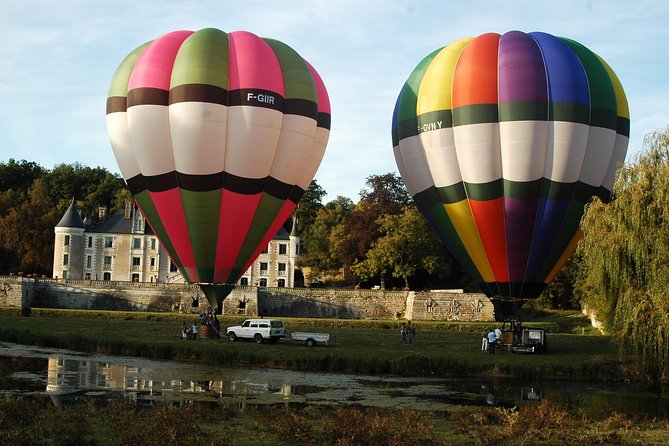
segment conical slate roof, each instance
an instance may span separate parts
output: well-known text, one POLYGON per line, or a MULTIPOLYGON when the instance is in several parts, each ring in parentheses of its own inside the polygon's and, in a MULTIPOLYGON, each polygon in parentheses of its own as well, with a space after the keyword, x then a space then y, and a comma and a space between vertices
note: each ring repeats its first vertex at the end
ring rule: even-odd
POLYGON ((70 205, 65 213, 61 219, 56 226, 57 227, 78 228, 85 229, 85 225, 81 217, 73 199, 70 205))

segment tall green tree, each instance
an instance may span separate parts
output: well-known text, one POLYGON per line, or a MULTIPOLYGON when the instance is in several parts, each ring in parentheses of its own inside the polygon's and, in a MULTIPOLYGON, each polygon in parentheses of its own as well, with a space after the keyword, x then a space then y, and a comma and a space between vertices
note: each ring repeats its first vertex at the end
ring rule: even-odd
POLYGON ((296 211, 299 229, 302 234, 308 234, 311 226, 312 226, 319 210, 323 207, 322 200, 327 193, 314 178, 301 198, 296 211))
POLYGON ((339 196, 318 210, 314 221, 307 231, 303 231, 301 239, 301 245, 304 249, 300 259, 300 265, 309 267, 317 273, 326 272, 330 273, 337 272, 344 266, 339 235, 346 220, 354 208, 353 201, 346 197, 339 196))
POLYGON ((345 267, 349 267, 355 263, 363 261, 375 240, 380 236, 378 218, 387 215, 399 215, 411 200, 402 179, 392 172, 381 175, 372 175, 367 177, 365 186, 360 193, 360 200, 346 221, 343 233, 344 237, 341 241, 341 249, 345 267))
POLYGON ((45 170, 35 162, 29 162, 25 160, 17 161, 13 159, 9 159, 8 163, 0 163, 0 192, 12 190, 22 194, 26 194, 35 180, 43 175, 45 170))
POLYGON ((620 168, 614 189, 614 201, 608 204, 596 201, 589 206, 581 224, 586 235, 578 247, 583 263, 576 290, 585 303, 596 311, 597 318, 603 323, 607 331, 616 337, 622 346, 631 348, 638 353, 647 369, 658 376, 669 377, 669 292, 666 287, 669 282, 669 128, 649 134, 644 141, 647 150, 632 163, 620 168))
POLYGON ((15 207, 0 221, 0 244, 5 249, 13 253, 18 265, 8 265, 10 270, 19 270, 27 273, 50 274, 53 264, 54 228, 65 209, 54 207, 49 199, 48 188, 43 179, 36 179, 29 191, 29 199, 15 207))
POLYGON ((452 260, 433 231, 428 226, 424 218, 414 206, 410 205, 405 207, 401 214, 386 214, 378 218, 381 236, 374 241, 364 260, 355 263, 352 267, 357 276, 363 279, 379 278, 383 287, 385 280, 385 275, 389 274, 396 278, 402 278, 405 288, 410 288, 410 281, 420 270, 446 278, 452 272, 452 260))

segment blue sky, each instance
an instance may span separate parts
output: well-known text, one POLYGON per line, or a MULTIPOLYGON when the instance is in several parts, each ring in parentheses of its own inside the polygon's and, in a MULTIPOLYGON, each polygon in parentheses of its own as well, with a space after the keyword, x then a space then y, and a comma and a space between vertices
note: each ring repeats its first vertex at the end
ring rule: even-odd
POLYGON ((105 105, 109 81, 120 61, 138 45, 173 30, 213 27, 228 31, 246 30, 263 37, 273 37, 293 47, 319 71, 329 92, 332 108, 332 128, 328 149, 315 179, 327 191, 326 202, 341 194, 357 202, 367 176, 397 171, 392 151, 390 124, 395 100, 407 76, 425 55, 455 40, 488 32, 542 31, 575 39, 603 57, 618 75, 626 91, 631 111, 631 135, 628 160, 641 151, 644 134, 669 126, 669 2, 638 0, 487 1, 331 0, 243 0, 118 1, 68 0, 3 0, 0 18, 0 155, 0 162, 25 159, 49 169, 60 163, 78 163, 119 173, 107 136, 105 124, 105 105))

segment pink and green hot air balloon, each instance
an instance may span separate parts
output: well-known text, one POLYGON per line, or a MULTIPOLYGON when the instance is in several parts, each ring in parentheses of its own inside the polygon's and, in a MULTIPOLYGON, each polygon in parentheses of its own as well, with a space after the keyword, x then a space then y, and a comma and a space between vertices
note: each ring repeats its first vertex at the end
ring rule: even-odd
POLYGON ((617 166, 625 160, 629 133, 629 110, 623 89, 617 77, 602 58, 575 41, 542 33, 525 33, 514 31, 502 35, 491 33, 460 40, 435 51, 423 59, 409 76, 397 100, 392 123, 394 152, 399 170, 417 205, 454 256, 489 296, 511 300, 537 297, 572 254, 581 235, 579 224, 586 205, 594 195, 606 201, 610 199, 617 166))
POLYGON ((220 310, 223 300, 293 211, 318 169, 329 137, 330 104, 323 82, 312 66, 287 45, 243 31, 227 33, 210 28, 197 31, 177 31, 168 33, 135 49, 121 63, 113 77, 107 99, 107 127, 113 150, 122 175, 147 221, 187 281, 200 285, 211 304, 220 310))

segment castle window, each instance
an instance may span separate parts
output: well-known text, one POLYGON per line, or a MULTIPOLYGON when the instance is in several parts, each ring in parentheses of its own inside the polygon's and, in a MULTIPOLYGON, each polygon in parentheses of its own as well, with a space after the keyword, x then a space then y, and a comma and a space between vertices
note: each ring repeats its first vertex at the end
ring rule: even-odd
POLYGON ((259 282, 259 286, 264 287, 268 286, 267 285, 267 279, 265 278, 261 278, 259 282))
POLYGON ((281 276, 285 276, 286 274, 286 263, 278 263, 278 274, 281 276))
POLYGON ((283 287, 287 286, 285 284, 285 279, 278 279, 277 286, 279 287, 283 287))
POLYGON ((141 249, 141 239, 139 238, 133 238, 133 249, 141 249))
POLYGON ((178 270, 177 266, 171 259, 170 261, 170 272, 177 272, 178 270))
POLYGON ((150 246, 152 250, 155 250, 156 248, 156 240, 155 238, 151 238, 150 246))
POLYGON ((240 285, 243 286, 248 286, 249 282, 247 277, 242 277, 240 280, 240 285))
POLYGON ((113 237, 109 236, 105 236, 107 237, 104 237, 104 247, 107 248, 111 248, 113 245, 113 237))
POLYGON ((267 273, 268 267, 268 263, 266 262, 260 262, 260 274, 262 275, 266 275, 267 273))
POLYGON ((70 235, 65 235, 64 238, 64 246, 69 246, 70 244, 70 235))
POLYGON ((92 256, 90 255, 88 255, 86 259, 86 268, 91 268, 92 266, 92 256))
POLYGON ((150 266, 151 270, 153 270, 155 269, 156 259, 155 257, 151 257, 150 260, 150 266))
POLYGON ((106 281, 110 281, 111 279, 111 273, 109 272, 105 272, 103 275, 103 280, 106 281))
POLYGON ((63 259, 63 265, 68 265, 69 263, 69 256, 68 254, 64 254, 63 259))
POLYGON ((92 248, 93 246, 93 237, 91 236, 90 235, 87 239, 87 246, 88 248, 92 248))
POLYGON ((140 257, 132 257, 132 268, 133 270, 137 270, 140 269, 141 261, 140 257))
POLYGON ((285 244, 279 244, 279 255, 286 255, 287 253, 287 245, 285 244))
MULTIPOLYGON (((103 265, 104 269, 111 269, 112 259, 112 257, 110 256, 104 256, 104 260, 103 265)), ((104 279, 107 280, 109 279, 104 279)))

